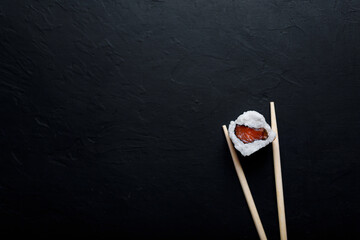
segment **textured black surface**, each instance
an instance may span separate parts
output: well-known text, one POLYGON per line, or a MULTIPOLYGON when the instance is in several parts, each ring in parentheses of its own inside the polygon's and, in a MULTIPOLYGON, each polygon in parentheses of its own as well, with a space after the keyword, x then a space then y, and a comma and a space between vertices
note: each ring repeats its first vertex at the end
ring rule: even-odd
MULTIPOLYGON (((358 108, 360 83, 360 1, 282 1, 276 0, 196 1, 0 1, 0 142, 0 233, 113 234, 120 236, 196 237, 215 236, 257 239, 257 234, 235 173, 221 127, 244 111, 252 109, 263 113, 269 122, 269 101, 275 101, 278 119, 288 231, 289 239, 349 239, 359 235, 359 195, 360 113, 358 108)), ((247 158, 241 158, 260 216, 269 239, 279 239, 271 146, 247 158)))

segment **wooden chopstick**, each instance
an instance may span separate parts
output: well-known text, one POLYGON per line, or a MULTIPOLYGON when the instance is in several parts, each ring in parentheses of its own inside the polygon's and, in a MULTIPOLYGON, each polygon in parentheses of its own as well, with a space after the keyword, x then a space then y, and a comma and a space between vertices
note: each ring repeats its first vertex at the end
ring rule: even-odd
POLYGON ((278 134, 276 116, 274 102, 270 102, 271 122, 271 126, 272 130, 276 133, 276 137, 274 141, 272 142, 273 154, 274 167, 275 179, 276 191, 277 201, 278 213, 280 233, 281 240, 286 240, 287 238, 286 222, 285 215, 285 209, 283 193, 282 175, 281 170, 280 154, 279 143, 279 138, 278 134))
POLYGON ((266 240, 267 238, 260 219, 251 193, 248 184, 243 170, 239 160, 235 149, 231 141, 229 136, 228 131, 225 125, 222 126, 225 135, 232 158, 237 174, 248 205, 260 239, 262 240, 266 240))

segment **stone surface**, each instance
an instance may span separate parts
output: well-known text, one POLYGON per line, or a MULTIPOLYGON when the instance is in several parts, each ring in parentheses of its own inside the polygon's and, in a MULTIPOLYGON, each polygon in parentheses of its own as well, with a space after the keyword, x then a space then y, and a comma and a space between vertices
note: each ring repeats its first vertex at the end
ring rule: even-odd
MULTIPOLYGON (((265 0, 129 1, 29 1, 2 0, 0 4, 0 218, 2 234, 30 233, 68 234, 86 236, 113 234, 120 236, 167 237, 196 237, 217 236, 221 238, 257 239, 257 234, 236 175, 221 127, 242 112, 252 108, 269 118, 269 101, 275 101, 277 113, 289 239, 349 239, 360 234, 358 226, 360 210, 359 201, 360 140, 355 133, 360 131, 360 112, 356 110, 360 99, 360 5, 358 1, 273 1, 265 0), (339 137, 345 141, 339 145, 339 137)), ((242 163, 268 239, 279 239, 271 147, 247 157, 242 163)))

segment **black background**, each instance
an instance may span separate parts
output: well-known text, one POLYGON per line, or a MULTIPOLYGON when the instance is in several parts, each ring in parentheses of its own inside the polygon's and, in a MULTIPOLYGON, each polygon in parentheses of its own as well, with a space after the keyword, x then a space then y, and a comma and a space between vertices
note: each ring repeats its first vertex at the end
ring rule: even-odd
MULTIPOLYGON (((359 195, 360 113, 358 109, 360 82, 360 2, 346 0, 296 1, 262 0, 132 1, 1 1, 0 6, 0 142, 0 233, 76 234, 154 237, 202 237, 213 236, 226 238, 257 239, 257 234, 236 175, 221 127, 246 110, 255 110, 262 113, 269 122, 269 101, 275 101, 278 122, 288 233, 289 239, 349 239, 359 236, 359 195)), ((268 146, 249 157, 241 159, 258 210, 269 239, 279 239, 272 156, 272 149, 268 146)))

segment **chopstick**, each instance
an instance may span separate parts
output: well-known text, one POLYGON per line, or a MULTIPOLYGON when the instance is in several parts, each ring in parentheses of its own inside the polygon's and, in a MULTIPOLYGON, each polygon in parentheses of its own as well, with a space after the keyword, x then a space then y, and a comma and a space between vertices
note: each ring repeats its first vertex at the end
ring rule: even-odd
POLYGON ((277 126, 276 116, 274 102, 270 102, 271 122, 271 126, 272 130, 276 133, 276 137, 274 141, 272 142, 273 154, 274 167, 275 179, 276 191, 277 201, 278 213, 280 233, 281 240, 286 240, 287 238, 286 222, 285 215, 285 209, 283 193, 283 189, 282 178, 280 158, 279 140, 277 126))
POLYGON ((267 238, 260 219, 251 193, 248 184, 243 170, 239 160, 235 149, 229 137, 228 131, 226 126, 224 125, 222 126, 224 133, 225 137, 227 141, 228 145, 232 158, 238 177, 243 191, 249 208, 258 233, 260 239, 262 240, 266 240, 267 238))

